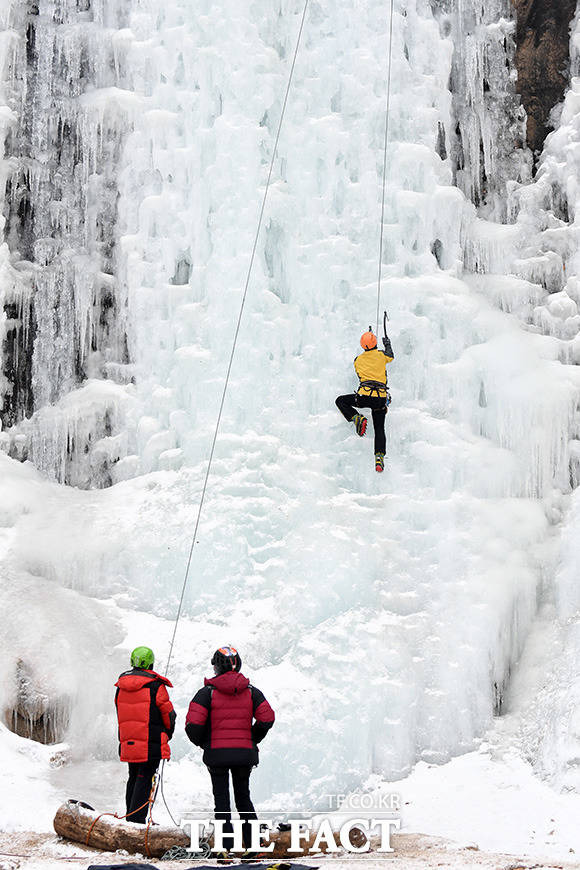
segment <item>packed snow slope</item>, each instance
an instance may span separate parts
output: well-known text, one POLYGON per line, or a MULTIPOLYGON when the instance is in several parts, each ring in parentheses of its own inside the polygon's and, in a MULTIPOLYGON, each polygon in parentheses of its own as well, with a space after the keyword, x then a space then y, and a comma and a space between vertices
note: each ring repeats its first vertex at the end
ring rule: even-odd
MULTIPOLYGON (((171 675, 180 712, 204 675, 215 644, 235 642, 249 674, 269 695, 279 718, 264 750, 257 795, 288 803, 356 787, 374 772, 390 780, 406 775, 417 761, 443 762, 472 748, 505 703, 506 688, 555 567, 558 524, 573 484, 580 374, 574 366, 578 331, 575 216, 561 205, 573 193, 571 175, 529 177, 530 154, 512 147, 524 130, 511 67, 513 30, 509 2, 436 4, 421 0, 395 0, 382 305, 388 308, 395 360, 389 368, 393 402, 387 418, 389 459, 385 475, 375 475, 371 443, 359 440, 334 408, 334 397, 355 387, 352 359, 375 311, 389 16, 383 0, 311 0, 282 134, 187 591, 171 675)), ((163 662, 177 606, 302 4, 292 0, 106 2, 40 0, 37 14, 8 1, 2 8, 7 239, 0 250, 5 313, 1 497, 3 602, 16 621, 2 654, 1 704, 7 717, 33 693, 76 758, 116 757, 112 685, 131 645, 148 643, 163 662)), ((189 748, 180 734, 174 754, 186 766, 189 748)))

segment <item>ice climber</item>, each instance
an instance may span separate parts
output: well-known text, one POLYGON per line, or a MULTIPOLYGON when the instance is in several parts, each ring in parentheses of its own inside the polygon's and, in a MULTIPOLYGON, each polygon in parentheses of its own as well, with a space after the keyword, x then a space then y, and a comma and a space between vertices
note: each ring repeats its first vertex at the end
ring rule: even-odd
POLYGON ((190 741, 204 750, 203 759, 211 776, 216 818, 225 820, 224 833, 232 834, 229 777, 231 773, 235 804, 243 822, 243 844, 246 851, 250 848, 251 830, 249 820, 257 818, 250 795, 249 784, 251 769, 259 763, 258 746, 274 723, 275 714, 262 692, 250 684, 249 680, 240 673, 241 659, 238 651, 229 645, 217 649, 211 660, 215 676, 204 680, 204 687, 197 692, 190 704, 186 720, 186 732, 190 741))
POLYGON ((161 759, 170 759, 169 741, 173 735, 176 717, 167 689, 172 687, 171 681, 153 671, 154 653, 150 648, 142 646, 133 650, 130 661, 132 669, 121 674, 116 684, 117 690, 115 698, 117 712, 121 761, 128 763, 129 775, 126 792, 127 821, 145 823, 149 809, 148 802, 152 788, 153 780, 161 759))
POLYGON ((364 351, 354 359, 354 367, 360 381, 359 387, 356 393, 339 396, 335 403, 347 421, 354 423, 357 434, 362 437, 366 434, 367 418, 356 411, 356 408, 371 408, 374 431, 375 466, 377 472, 383 472, 386 445, 385 430, 385 417, 391 400, 387 380, 386 365, 395 359, 390 340, 385 332, 383 339, 384 350, 377 350, 377 339, 369 326, 369 331, 364 333, 359 341, 364 351))

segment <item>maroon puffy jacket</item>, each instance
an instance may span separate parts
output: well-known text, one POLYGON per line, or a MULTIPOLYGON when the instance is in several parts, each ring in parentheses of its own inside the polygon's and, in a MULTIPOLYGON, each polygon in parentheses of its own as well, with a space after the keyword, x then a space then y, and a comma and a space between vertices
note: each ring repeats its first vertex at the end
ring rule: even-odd
POLYGON ((169 740, 173 734, 176 716, 166 688, 172 686, 170 681, 151 670, 135 668, 122 674, 116 683, 117 689, 115 700, 119 726, 120 760, 126 762, 143 762, 170 758, 169 740))
POLYGON ((240 673, 231 671, 204 681, 204 687, 198 691, 190 704, 186 720, 186 733, 191 741, 204 749, 203 761, 210 767, 257 765, 259 758, 257 744, 263 739, 275 721, 275 714, 261 691, 250 684, 248 679, 240 673))

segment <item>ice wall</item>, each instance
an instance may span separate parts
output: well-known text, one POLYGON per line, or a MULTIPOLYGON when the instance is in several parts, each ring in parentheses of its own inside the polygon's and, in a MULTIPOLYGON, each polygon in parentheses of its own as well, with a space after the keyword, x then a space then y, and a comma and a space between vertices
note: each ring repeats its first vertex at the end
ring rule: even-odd
POLYGON ((441 28, 452 35, 454 47, 450 86, 453 96, 454 127, 451 131, 449 150, 457 185, 485 216, 499 222, 506 222, 506 181, 527 182, 531 173, 531 155, 526 148, 525 111, 516 97, 515 36, 516 25, 512 3, 508 0, 495 0, 480 4, 458 0, 450 4, 434 4, 441 28))
POLYGON ((136 104, 133 92, 127 90, 128 78, 124 55, 123 29, 127 14, 125 4, 46 0, 38 3, 5 3, 1 65, 5 98, 3 178, 5 185, 3 232, 17 280, 11 279, 3 294, 4 325, 2 426, 10 433, 10 451, 19 456, 24 448, 36 465, 63 482, 78 485, 105 485, 110 482, 105 464, 92 463, 96 473, 89 482, 82 467, 86 456, 109 431, 102 419, 112 414, 104 390, 81 439, 73 421, 63 442, 57 438, 46 450, 38 448, 52 436, 36 413, 75 391, 86 378, 109 378, 123 383, 130 379, 124 324, 125 298, 116 269, 116 206, 118 195, 118 162, 136 104), (65 452, 69 459, 55 463, 53 455, 65 452), (18 427, 24 417, 29 420, 23 430, 18 427))
MULTIPOLYGON (((573 362, 573 312, 566 298, 548 295, 562 286, 562 234, 551 206, 535 207, 542 184, 525 185, 530 155, 510 148, 523 129, 511 68, 513 26, 503 5, 395 2, 392 108, 384 253, 384 295, 396 357, 390 373, 394 402, 388 417, 390 465, 382 478, 374 473, 371 445, 356 438, 334 408, 334 397, 355 387, 351 365, 361 332, 375 316, 388 21, 384 3, 331 0, 311 7, 281 142, 185 606, 189 625, 175 652, 176 699, 183 708, 215 643, 235 641, 280 713, 260 772, 259 794, 292 800, 356 786, 371 773, 397 778, 420 759, 438 762, 471 748, 504 704, 506 688, 536 611, 559 494, 571 488, 569 438, 575 424, 579 382, 573 362), (509 226, 502 193, 510 181, 509 226)), ((32 347, 32 396, 19 415, 35 413, 2 435, 11 453, 28 456, 57 481, 108 489, 58 502, 45 523, 34 511, 19 523, 5 556, 7 562, 52 584, 170 619, 175 612, 301 6, 297 1, 228 3, 140 2, 88 7, 41 5, 37 26, 45 55, 70 58, 34 85, 48 105, 59 105, 54 88, 66 91, 67 143, 84 142, 61 189, 72 215, 48 202, 59 144, 44 131, 43 147, 33 154, 35 219, 48 259, 19 255, 20 234, 8 224, 10 292, 40 314, 32 347), (102 285, 109 289, 111 306, 100 305, 102 285), (58 318, 49 308, 59 289, 58 318), (55 324, 67 324, 59 346, 55 324)), ((12 109, 12 148, 23 148, 25 103, 12 109)), ((110 730, 90 747, 114 754, 110 730)), ((14 17, 12 43, 18 56, 22 27, 14 17)), ((24 159, 8 163, 19 178, 24 159)), ((31 112, 43 129, 47 112, 31 112)))
MULTIPOLYGON (((556 557, 556 570, 545 586, 541 615, 526 654, 524 674, 515 684, 509 706, 521 716, 520 738, 523 751, 538 773, 561 791, 579 790, 578 761, 580 749, 580 734, 577 711, 580 676, 578 665, 578 619, 580 603, 578 599, 578 497, 580 428, 577 413, 569 434, 569 482, 575 490, 569 500, 565 500, 558 508, 565 511, 561 545, 556 557)), ((579 18, 577 14, 571 33, 572 82, 563 103, 558 109, 559 125, 548 137, 540 160, 535 184, 527 188, 514 187, 510 203, 516 211, 519 236, 517 267, 521 273, 534 274, 545 290, 532 316, 534 327, 551 336, 560 359, 574 367, 578 365, 579 296, 578 291, 578 212, 579 200, 577 183, 580 149, 580 81, 575 75, 578 71, 579 18)))
MULTIPOLYGON (((115 648, 123 639, 117 618, 105 605, 64 586, 59 575, 51 576, 47 567, 52 562, 58 571, 75 539, 74 521, 88 514, 87 494, 49 483, 30 463, 21 464, 0 452, 2 495, 0 506, 0 553, 1 575, 0 617, 3 655, 0 665, 0 718, 18 734, 43 742, 58 743, 69 735, 73 755, 84 754, 98 746, 104 734, 114 734, 107 704, 111 692, 112 674, 120 662, 115 648), (51 555, 35 562, 34 551, 41 541, 51 555)), ((9 755, 14 743, 7 742, 2 746, 9 755)), ((21 747, 21 754, 28 755, 28 749, 21 747)), ((76 546, 85 549, 79 540, 76 546)))

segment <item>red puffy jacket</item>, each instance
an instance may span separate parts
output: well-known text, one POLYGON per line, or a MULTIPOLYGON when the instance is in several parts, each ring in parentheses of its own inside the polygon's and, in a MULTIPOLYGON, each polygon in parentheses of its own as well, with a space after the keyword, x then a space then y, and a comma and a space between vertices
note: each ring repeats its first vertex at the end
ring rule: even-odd
POLYGON ((115 700, 117 711, 121 761, 138 763, 170 758, 169 741, 173 734, 176 716, 166 688, 172 686, 171 682, 154 671, 135 668, 120 675, 116 685, 117 689, 115 700))
POLYGON ((259 755, 257 745, 265 736, 274 723, 275 714, 262 692, 250 684, 248 679, 240 673, 231 671, 204 681, 204 688, 200 689, 191 702, 186 720, 186 732, 192 743, 204 748, 203 760, 209 766, 249 766, 258 764, 259 755))

